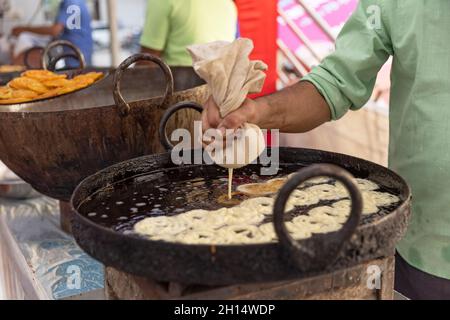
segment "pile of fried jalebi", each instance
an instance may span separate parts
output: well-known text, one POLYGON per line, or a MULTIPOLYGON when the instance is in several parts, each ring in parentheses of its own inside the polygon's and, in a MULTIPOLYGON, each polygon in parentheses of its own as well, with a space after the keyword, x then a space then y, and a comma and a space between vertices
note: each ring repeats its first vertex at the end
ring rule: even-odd
POLYGON ((19 72, 23 71, 25 68, 24 66, 16 65, 1 65, 0 68, 0 73, 4 73, 19 72))
POLYGON ((87 87, 103 77, 103 73, 99 72, 91 72, 75 76, 71 79, 68 79, 66 74, 58 74, 45 70, 28 70, 21 74, 21 76, 12 80, 5 86, 0 87, 0 104, 11 104, 28 102, 57 96, 68 93, 87 87))

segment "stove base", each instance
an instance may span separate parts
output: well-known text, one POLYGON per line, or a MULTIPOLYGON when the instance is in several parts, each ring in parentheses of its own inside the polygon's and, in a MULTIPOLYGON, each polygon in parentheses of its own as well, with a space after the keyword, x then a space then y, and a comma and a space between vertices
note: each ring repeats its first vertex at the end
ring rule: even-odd
POLYGON ((394 256, 375 260, 357 266, 310 278, 290 281, 255 284, 236 285, 220 287, 211 287, 158 282, 124 273, 107 266, 105 273, 105 294, 108 299, 145 300, 184 299, 190 300, 201 299, 210 299, 227 300, 231 299, 260 300, 270 299, 277 300, 379 300, 392 300, 394 296, 394 256))

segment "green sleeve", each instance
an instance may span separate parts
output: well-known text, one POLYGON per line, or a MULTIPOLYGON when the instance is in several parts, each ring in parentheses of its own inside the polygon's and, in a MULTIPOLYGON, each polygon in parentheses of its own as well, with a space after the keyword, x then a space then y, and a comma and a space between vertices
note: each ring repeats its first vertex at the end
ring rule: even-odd
POLYGON ((171 1, 169 0, 148 0, 147 5, 146 19, 142 34, 140 41, 141 46, 152 49, 157 50, 164 50, 170 27, 171 1))
POLYGON ((349 109, 354 110, 360 109, 369 99, 373 91, 378 71, 393 53, 389 35, 389 22, 385 15, 387 10, 384 6, 384 1, 378 0, 360 0, 357 8, 343 28, 337 39, 335 52, 330 55, 318 66, 313 69, 302 81, 308 81, 315 85, 326 100, 330 108, 333 120, 340 119, 349 109))

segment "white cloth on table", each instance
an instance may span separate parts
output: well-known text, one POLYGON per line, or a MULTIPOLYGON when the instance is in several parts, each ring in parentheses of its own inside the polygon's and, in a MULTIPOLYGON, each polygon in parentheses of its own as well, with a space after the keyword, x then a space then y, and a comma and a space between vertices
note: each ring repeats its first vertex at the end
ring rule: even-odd
POLYGON ((85 298, 100 299, 104 298, 103 291, 104 281, 103 266, 89 256, 79 248, 72 237, 61 230, 59 223, 59 212, 58 201, 44 197, 22 201, 15 201, 0 199, 0 277, 5 289, 4 293, 8 299, 64 299, 85 298))

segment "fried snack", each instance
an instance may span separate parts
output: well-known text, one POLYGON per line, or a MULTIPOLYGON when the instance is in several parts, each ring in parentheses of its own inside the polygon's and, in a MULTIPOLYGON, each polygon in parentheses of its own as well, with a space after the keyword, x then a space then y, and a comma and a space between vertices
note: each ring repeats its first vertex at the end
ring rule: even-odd
POLYGON ((3 99, 8 99, 12 98, 12 94, 13 90, 10 88, 6 86, 2 86, 4 87, 0 87, 0 100, 3 99))
POLYGON ((0 67, 0 73, 4 73, 19 72, 24 70, 25 68, 24 66, 18 65, 3 65, 1 66, 0 67))
POLYGON ((7 86, 0 87, 0 104, 13 104, 39 100, 58 96, 76 91, 84 88, 92 84, 104 76, 102 72, 91 72, 76 76, 72 79, 67 79, 67 75, 63 74, 58 74, 45 70, 29 70, 22 73, 22 75, 10 81, 7 86))
POLYGON ((63 79, 67 78, 67 74, 57 74, 47 70, 29 70, 22 73, 21 76, 37 80, 41 82, 50 80, 59 79, 63 79))
POLYGON ((60 90, 60 88, 54 88, 41 95, 39 95, 38 99, 45 99, 58 96, 61 95, 60 90))
POLYGON ((77 76, 80 77, 85 77, 93 79, 94 81, 98 81, 99 80, 103 77, 103 73, 101 72, 88 72, 88 73, 81 75, 77 76))
POLYGON ((102 76, 103 78, 103 73, 99 72, 90 72, 88 73, 76 76, 71 80, 74 81, 74 82, 85 85, 89 85, 95 82, 101 78, 102 76))
POLYGON ((94 83, 94 80, 88 77, 83 77, 80 75, 75 77, 71 80, 73 83, 77 83, 78 85, 87 86, 88 86, 94 83))
POLYGON ((34 91, 23 89, 12 90, 12 98, 14 98, 21 99, 19 98, 33 99, 39 96, 39 94, 34 91))
POLYGON ((55 78, 53 79, 42 81, 42 84, 49 88, 56 88, 68 86, 71 84, 71 80, 69 80, 65 78, 55 78))
POLYGON ((279 189, 283 186, 286 181, 286 178, 275 178, 262 183, 253 183, 249 184, 241 185, 236 190, 250 196, 262 196, 269 195, 277 193, 279 189))
POLYGON ((67 86, 63 86, 65 87, 58 88, 58 92, 60 96, 61 95, 76 91, 77 90, 87 87, 88 85, 82 83, 78 83, 72 82, 67 86))
POLYGON ((14 89, 22 89, 31 90, 36 92, 40 94, 42 94, 48 91, 47 87, 37 80, 31 78, 25 77, 19 77, 12 80, 8 83, 8 86, 14 89))

